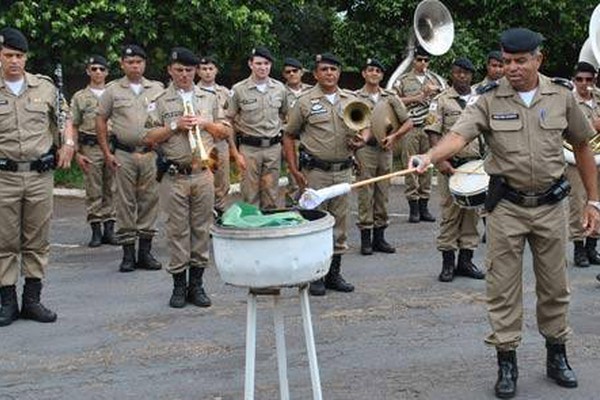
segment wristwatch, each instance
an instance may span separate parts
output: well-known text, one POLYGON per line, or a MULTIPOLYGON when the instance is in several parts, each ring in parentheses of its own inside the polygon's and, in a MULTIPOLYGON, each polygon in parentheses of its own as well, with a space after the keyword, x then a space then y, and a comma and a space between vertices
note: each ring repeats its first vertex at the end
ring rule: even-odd
POLYGON ((75 143, 72 138, 67 138, 66 140, 65 138, 64 145, 72 147, 75 147, 75 143))
POLYGON ((587 203, 587 204, 592 206, 598 210, 599 212, 600 210, 600 201, 595 201, 589 200, 587 203))
POLYGON ((176 130, 177 132, 177 122, 178 121, 174 120, 170 122, 169 127, 169 128, 173 134, 176 130))

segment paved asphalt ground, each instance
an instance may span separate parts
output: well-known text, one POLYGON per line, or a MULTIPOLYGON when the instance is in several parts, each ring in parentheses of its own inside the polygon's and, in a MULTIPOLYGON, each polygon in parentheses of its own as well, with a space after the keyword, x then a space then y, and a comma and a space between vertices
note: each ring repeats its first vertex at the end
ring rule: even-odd
MULTIPOLYGON (((226 400, 243 399, 246 307, 246 291, 223 284, 214 268, 207 272, 207 290, 215 305, 207 310, 189 306, 179 311, 168 307, 172 279, 163 271, 137 271, 126 275, 116 272, 121 255, 119 247, 86 248, 89 233, 83 217, 85 208, 81 199, 56 198, 51 237, 51 260, 43 301, 60 315, 57 323, 44 325, 29 321, 17 321, 9 327, 0 328, 0 400, 99 399, 175 399, 226 400)), ((344 276, 358 287, 353 294, 328 293, 325 298, 310 298, 324 399, 342 400, 425 399, 492 399, 496 372, 495 352, 482 343, 488 327, 484 301, 484 282, 461 278, 445 285, 436 281, 442 259, 434 246, 437 225, 432 223, 408 224, 402 187, 394 185, 390 210, 392 214, 388 237, 399 249, 395 255, 378 254, 367 257, 358 254, 358 232, 353 226, 350 232, 351 253, 343 257, 344 276)), ((600 284, 594 279, 600 268, 569 269, 573 290, 570 320, 575 333, 568 347, 570 362, 579 375, 579 389, 561 389, 546 378, 544 341, 537 332, 531 259, 528 255, 525 267, 525 314, 522 345, 517 353, 520 371, 517 399, 600 399, 600 284)), ((297 292, 286 288, 283 296, 291 399, 312 399, 311 387, 297 292)), ((270 298, 259 298, 255 399, 262 400, 279 399, 279 391, 270 298)), ((155 245, 158 258, 167 263, 166 239, 162 230, 155 245)), ((476 251, 476 264, 482 265, 485 246, 476 251)), ((440 214, 434 196, 433 213, 440 214)))

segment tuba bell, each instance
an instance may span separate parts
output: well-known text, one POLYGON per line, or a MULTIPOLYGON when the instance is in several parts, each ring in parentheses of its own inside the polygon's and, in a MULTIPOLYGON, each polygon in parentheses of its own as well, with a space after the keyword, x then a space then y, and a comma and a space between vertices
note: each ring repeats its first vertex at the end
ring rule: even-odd
POLYGON ((368 127, 370 123, 371 113, 370 107, 365 103, 359 100, 355 100, 348 103, 343 109, 342 118, 347 127, 355 131, 359 131, 368 127))
MULTIPOLYGON (((600 65, 600 3, 594 10, 590 19, 589 28, 589 36, 584 43, 579 54, 578 62, 586 62, 592 65, 597 69, 600 65)), ((600 133, 598 133, 589 140, 589 145, 593 152, 596 165, 600 167, 600 133)), ((568 164, 575 165, 576 162, 572 147, 568 142, 563 141, 564 153, 565 160, 568 164)), ((588 89, 597 103, 600 103, 600 90, 596 87, 589 87, 588 89)))

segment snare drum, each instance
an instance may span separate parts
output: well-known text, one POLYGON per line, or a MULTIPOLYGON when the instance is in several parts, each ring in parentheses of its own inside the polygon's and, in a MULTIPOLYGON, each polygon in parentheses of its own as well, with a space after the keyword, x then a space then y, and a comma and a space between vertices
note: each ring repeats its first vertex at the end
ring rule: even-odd
POLYGON ((456 204, 463 208, 476 208, 484 205, 489 181, 489 177, 483 168, 483 160, 474 160, 466 163, 457 168, 455 173, 449 179, 449 189, 453 197, 456 204))

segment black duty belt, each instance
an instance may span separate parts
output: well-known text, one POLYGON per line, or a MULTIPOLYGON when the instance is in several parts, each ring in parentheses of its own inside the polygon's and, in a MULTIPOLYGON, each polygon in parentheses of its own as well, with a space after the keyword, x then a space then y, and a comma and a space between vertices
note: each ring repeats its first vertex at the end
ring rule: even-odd
POLYGON ((353 165, 353 160, 350 158, 346 160, 339 162, 332 162, 319 159, 314 157, 315 156, 311 156, 307 159, 306 166, 308 168, 314 168, 319 169, 325 171, 331 171, 335 172, 345 170, 351 168, 353 165))
POLYGON ((524 207, 535 207, 543 205, 556 203, 565 198, 569 194, 571 187, 567 179, 563 176, 557 180, 549 189, 542 193, 524 193, 516 190, 508 186, 505 195, 504 193, 504 198, 517 205, 524 207))
POLYGON ((10 159, 4 158, 0 158, 0 171, 19 172, 25 172, 36 171, 40 173, 46 172, 55 168, 55 157, 53 152, 48 152, 40 157, 39 159, 32 161, 15 161, 10 159))
POLYGON ((118 141, 114 136, 112 140, 112 141, 114 145, 114 148, 117 149, 130 153, 147 153, 153 150, 145 146, 133 146, 127 145, 118 141))
POLYGON ((88 146, 97 146, 99 143, 96 135, 89 134, 81 132, 79 134, 78 140, 80 144, 88 146))
POLYGON ((239 142, 242 144, 254 147, 266 148, 282 142, 282 135, 278 135, 270 138, 264 137, 256 137, 244 135, 239 138, 239 142))

